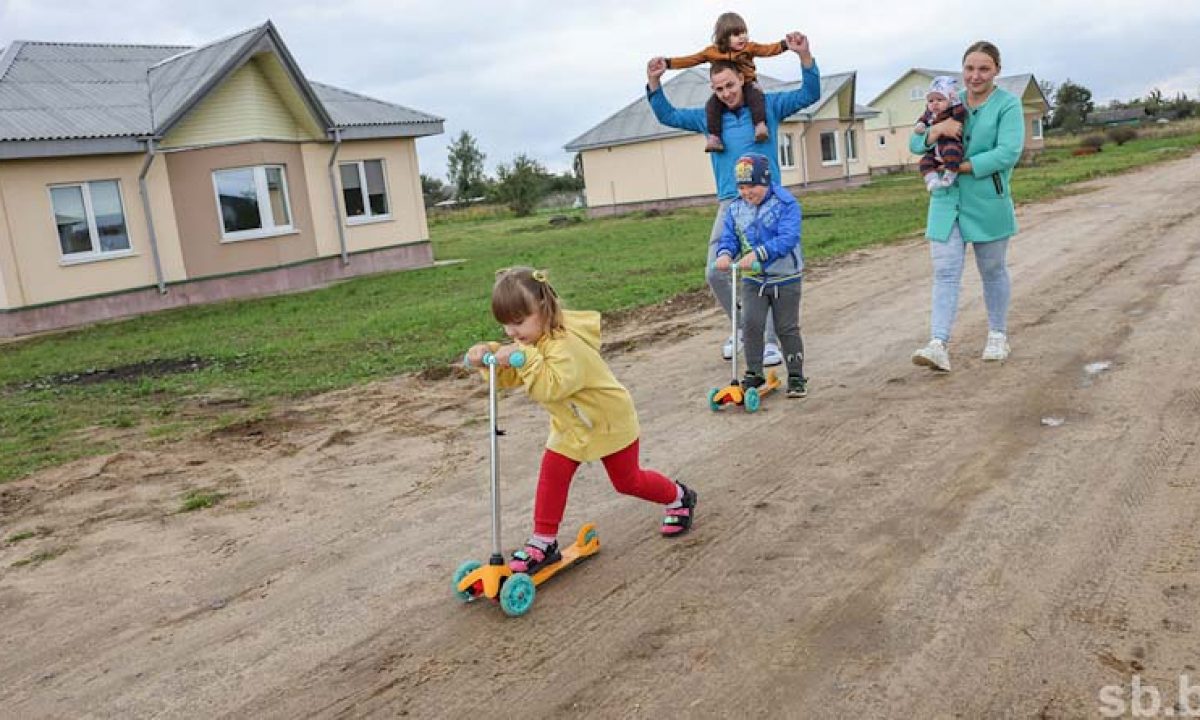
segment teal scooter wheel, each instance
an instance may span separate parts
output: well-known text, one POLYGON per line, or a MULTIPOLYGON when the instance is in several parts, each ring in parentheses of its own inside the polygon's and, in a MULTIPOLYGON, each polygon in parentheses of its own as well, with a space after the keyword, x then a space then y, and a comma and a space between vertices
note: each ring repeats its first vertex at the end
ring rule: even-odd
POLYGON ((536 588, 531 577, 524 573, 515 573, 506 580, 499 594, 499 601, 502 609, 509 617, 518 617, 526 613, 532 605, 536 594, 536 588))
POLYGON ((744 406, 747 412, 756 412, 759 408, 761 404, 761 397, 757 388, 749 388, 745 391, 744 406))
POLYGON ((481 567, 481 562, 474 560, 469 560, 462 563, 456 570, 453 577, 452 589, 456 597, 463 602, 472 602, 477 597, 471 592, 458 590, 459 583, 468 575, 472 572, 481 567))
POLYGON ((715 399, 720 391, 720 388, 712 388, 708 394, 707 398, 710 409, 717 412, 721 407, 721 406, 715 399))

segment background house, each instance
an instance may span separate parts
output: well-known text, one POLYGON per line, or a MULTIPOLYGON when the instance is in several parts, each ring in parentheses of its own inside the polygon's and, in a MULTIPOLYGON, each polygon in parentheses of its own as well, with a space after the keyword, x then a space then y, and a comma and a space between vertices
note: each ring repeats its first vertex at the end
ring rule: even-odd
MULTIPOLYGON (((643 96, 564 146, 566 150, 581 153, 588 211, 592 215, 614 214, 649 208, 709 203, 716 193, 709 156, 703 151, 705 140, 700 134, 664 126, 657 121, 647 99, 643 96)), ((818 101, 781 122, 777 135, 781 183, 790 187, 839 186, 867 181, 869 174, 862 152, 866 118, 874 112, 855 103, 855 72, 821 76, 822 94, 818 101)), ((703 106, 712 93, 706 68, 691 68, 674 76, 662 86, 672 104, 679 108, 703 106)), ((800 82, 785 82, 759 74, 759 81, 766 93, 800 88, 800 82)))
MULTIPOLYGON (((866 121, 867 146, 865 155, 872 172, 886 172, 915 167, 919 158, 908 151, 908 140, 912 127, 925 109, 925 94, 933 77, 947 74, 961 80, 961 72, 918 68, 913 68, 905 73, 871 101, 870 106, 879 113, 866 121)), ((1040 152, 1044 148, 1043 131, 1043 119, 1051 107, 1033 74, 1021 74, 996 78, 996 84, 1022 99, 1026 125, 1025 150, 1027 154, 1040 152)))
POLYGON ((0 337, 195 303, 298 289, 364 273, 432 264, 414 138, 442 132, 442 119, 305 79, 272 23, 268 23, 201 47, 15 42, 0 53, 0 337))

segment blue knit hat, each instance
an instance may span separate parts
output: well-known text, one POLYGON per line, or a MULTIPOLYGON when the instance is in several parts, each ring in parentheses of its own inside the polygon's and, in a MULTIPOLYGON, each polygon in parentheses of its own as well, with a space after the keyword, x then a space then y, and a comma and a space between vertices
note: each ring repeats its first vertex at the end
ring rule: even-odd
POLYGON ((765 155, 754 153, 748 153, 739 157, 735 165, 735 171, 736 185, 771 185, 771 177, 769 160, 765 155))

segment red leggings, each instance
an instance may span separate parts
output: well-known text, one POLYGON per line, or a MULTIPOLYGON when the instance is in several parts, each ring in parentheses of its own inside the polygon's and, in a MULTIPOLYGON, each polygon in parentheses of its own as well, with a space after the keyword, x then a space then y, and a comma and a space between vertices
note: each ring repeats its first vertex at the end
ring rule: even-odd
MULTIPOLYGON (((534 511, 534 532, 539 535, 556 536, 563 516, 571 481, 580 463, 547 448, 543 456, 538 481, 534 511)), ((601 459, 616 492, 664 505, 675 502, 677 498, 677 484, 657 471, 640 468, 639 463, 639 440, 635 441, 627 447, 601 459)))

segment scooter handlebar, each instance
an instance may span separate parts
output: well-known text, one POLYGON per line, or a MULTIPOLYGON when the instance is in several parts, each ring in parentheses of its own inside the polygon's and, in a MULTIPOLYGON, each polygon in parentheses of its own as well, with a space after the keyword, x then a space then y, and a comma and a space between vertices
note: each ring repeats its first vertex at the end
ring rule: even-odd
MULTIPOLYGON (((760 261, 756 260, 752 263, 751 271, 755 273, 761 273, 762 267, 760 261)), ((713 270, 717 270, 716 261, 714 261, 711 267, 713 270)), ((732 262, 731 265, 732 268, 732 262)))
MULTIPOLYGON (((513 352, 508 359, 508 366, 514 368, 519 368, 523 366, 525 361, 525 354, 519 350, 513 352)), ((482 359, 482 365, 485 366, 497 365, 495 352, 486 352, 482 359)), ((472 365, 468 354, 464 354, 463 361, 464 367, 471 369, 472 365)))

